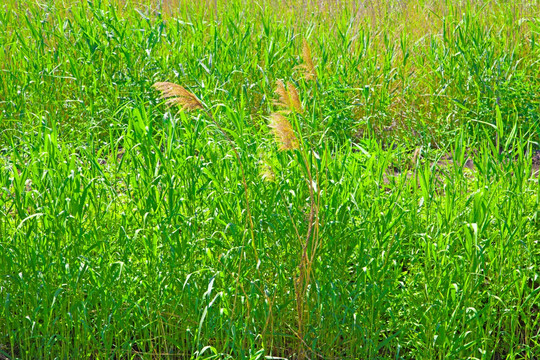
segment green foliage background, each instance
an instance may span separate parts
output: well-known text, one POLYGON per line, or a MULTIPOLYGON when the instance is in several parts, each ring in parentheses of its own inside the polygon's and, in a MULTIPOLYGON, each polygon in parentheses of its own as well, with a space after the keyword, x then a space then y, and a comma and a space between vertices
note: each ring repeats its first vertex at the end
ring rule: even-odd
POLYGON ((0 357, 29 359, 108 358, 246 359, 297 358, 302 348, 311 359, 533 359, 540 356, 540 244, 540 208, 537 157, 540 130, 539 1, 498 2, 420 1, 413 4, 391 0, 375 3, 246 1, 145 3, 8 1, 0 10, 0 357), (298 338, 294 285, 300 257, 296 233, 306 233, 310 185, 305 182, 305 166, 319 174, 315 185, 320 191, 320 246, 306 299, 305 334, 298 338), (306 111, 295 120, 309 149, 309 164, 302 163, 298 152, 280 152, 267 126, 269 114, 275 111, 275 83, 280 78, 296 85, 306 111), (179 113, 165 107, 151 84, 166 80, 185 86, 207 104, 215 118, 233 140, 241 159, 251 197, 246 205, 241 173, 227 140, 204 112, 179 113), (317 81, 305 81, 301 68, 303 39, 307 40, 317 67, 317 81), (252 240, 245 214, 249 206, 256 234, 252 240), (260 167, 269 167, 276 180, 263 181, 260 167))

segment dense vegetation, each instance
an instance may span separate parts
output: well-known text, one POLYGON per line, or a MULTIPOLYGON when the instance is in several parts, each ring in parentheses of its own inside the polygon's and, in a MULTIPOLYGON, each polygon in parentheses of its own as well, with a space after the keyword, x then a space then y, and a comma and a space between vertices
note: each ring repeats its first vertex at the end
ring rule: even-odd
POLYGON ((540 355, 540 187, 538 179, 540 124, 540 5, 537 0, 471 2, 467 1, 294 2, 237 0, 205 2, 9 1, 0 6, 0 359, 418 359, 538 359, 540 355))

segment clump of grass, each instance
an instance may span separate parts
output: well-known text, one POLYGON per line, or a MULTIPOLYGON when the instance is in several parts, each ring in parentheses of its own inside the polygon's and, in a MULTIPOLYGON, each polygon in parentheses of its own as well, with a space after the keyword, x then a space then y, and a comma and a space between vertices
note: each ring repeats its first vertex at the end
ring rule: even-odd
POLYGON ((152 3, 142 0, 126 5, 114 0, 71 2, 63 9, 58 2, 5 2, 0 19, 0 128, 0 358, 18 359, 93 358, 172 358, 261 360, 265 358, 358 359, 534 359, 538 357, 540 198, 538 182, 539 84, 538 10, 535 2, 356 2, 292 7, 280 1, 176 2, 152 3), (149 90, 156 78, 178 80, 154 86, 165 104, 181 111, 164 111, 149 90), (363 127, 364 137, 351 139, 351 133, 363 127), (302 35, 308 40, 293 46, 302 35))

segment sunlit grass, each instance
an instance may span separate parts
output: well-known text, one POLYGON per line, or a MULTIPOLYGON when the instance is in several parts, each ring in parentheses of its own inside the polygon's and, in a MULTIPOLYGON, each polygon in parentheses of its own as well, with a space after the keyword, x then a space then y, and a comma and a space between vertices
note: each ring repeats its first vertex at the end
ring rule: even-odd
POLYGON ((540 208, 537 155, 540 130, 540 21, 537 1, 472 3, 455 1, 335 3, 226 2, 207 2, 120 3, 104 1, 43 3, 7 1, 0 15, 0 358, 17 359, 93 358, 262 359, 271 357, 325 359, 534 359, 540 356, 540 208))

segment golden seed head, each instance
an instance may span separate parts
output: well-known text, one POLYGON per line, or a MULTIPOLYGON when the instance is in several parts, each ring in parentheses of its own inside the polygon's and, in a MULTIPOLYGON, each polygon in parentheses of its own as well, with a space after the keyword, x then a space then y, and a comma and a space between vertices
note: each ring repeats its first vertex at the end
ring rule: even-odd
POLYGON ((277 142, 280 150, 291 150, 296 149, 300 146, 291 124, 288 120, 283 114, 279 113, 271 113, 270 118, 269 126, 274 135, 277 142))
POLYGON ((275 174, 272 168, 268 163, 264 162, 262 162, 259 168, 259 173, 263 181, 272 182, 276 181, 275 180, 275 174))
POLYGON ((289 104, 290 102, 288 96, 287 91, 282 80, 277 80, 276 83, 276 88, 275 92, 279 97, 279 98, 274 104, 285 109, 289 109, 289 104))
POLYGON ((288 82, 287 85, 288 92, 288 96, 290 101, 290 107, 295 109, 295 111, 299 113, 303 113, 302 103, 301 103, 298 92, 294 85, 290 82, 288 82))
POLYGON ((279 96, 278 100, 273 103, 284 110, 282 111, 288 112, 293 110, 299 113, 303 113, 302 104, 298 94, 297 90, 291 82, 287 82, 287 88, 285 88, 283 81, 279 80, 276 83, 276 88, 275 93, 279 96))
POLYGON ((302 54, 303 64, 299 65, 299 69, 300 68, 304 70, 304 77, 306 81, 313 80, 317 80, 317 75, 315 69, 315 65, 312 58, 311 51, 310 47, 307 41, 304 38, 303 43, 302 54))
POLYGON ((161 92, 161 99, 167 99, 166 104, 169 106, 177 106, 181 108, 181 110, 188 111, 199 109, 203 109, 204 107, 202 103, 194 94, 190 92, 180 85, 168 82, 158 82, 152 85, 155 89, 161 92))

